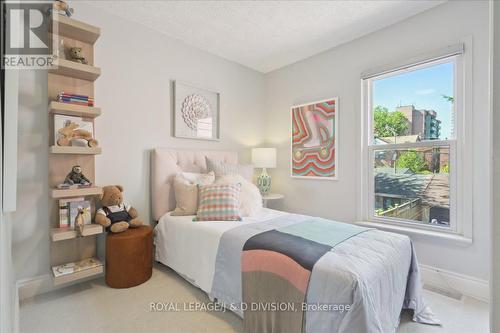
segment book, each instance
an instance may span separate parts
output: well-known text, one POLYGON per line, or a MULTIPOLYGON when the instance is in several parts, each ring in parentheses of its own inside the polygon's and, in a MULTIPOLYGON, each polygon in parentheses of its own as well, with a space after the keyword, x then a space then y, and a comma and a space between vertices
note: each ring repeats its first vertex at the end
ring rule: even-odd
POLYGON ((74 184, 72 185, 64 183, 60 183, 62 184, 58 184, 57 187, 59 189, 75 189, 84 188, 88 188, 92 187, 92 184, 74 184))
POLYGON ((82 197, 78 197, 74 198, 68 198, 60 199, 59 202, 59 228, 70 228, 71 224, 70 225, 69 214, 69 202, 78 201, 82 201, 86 198, 82 197))
POLYGON ((81 200, 83 201, 75 201, 69 202, 69 216, 70 228, 74 228, 75 224, 75 220, 78 214, 78 210, 84 208, 82 209, 86 209, 87 213, 83 214, 84 220, 84 224, 91 224, 90 202, 91 201, 85 200, 81 200))
POLYGON ((73 262, 60 265, 52 267, 54 277, 58 277, 79 272, 85 270, 97 267, 102 266, 102 264, 98 259, 94 258, 89 258, 77 262, 73 262))

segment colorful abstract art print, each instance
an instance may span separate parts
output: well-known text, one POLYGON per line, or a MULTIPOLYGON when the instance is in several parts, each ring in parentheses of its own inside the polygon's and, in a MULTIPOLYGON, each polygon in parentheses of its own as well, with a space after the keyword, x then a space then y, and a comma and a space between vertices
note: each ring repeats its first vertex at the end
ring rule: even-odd
POLYGON ((338 113, 338 98, 332 98, 330 99, 292 107, 292 143, 291 176, 310 179, 319 179, 336 180, 338 176, 337 172, 338 168, 337 155, 338 113))

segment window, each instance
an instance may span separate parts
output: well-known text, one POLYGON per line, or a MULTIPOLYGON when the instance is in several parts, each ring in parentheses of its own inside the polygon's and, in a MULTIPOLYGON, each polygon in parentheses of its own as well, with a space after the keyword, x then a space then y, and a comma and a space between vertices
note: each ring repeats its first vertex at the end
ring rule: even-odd
POLYGON ((465 118, 462 109, 464 98, 463 79, 464 75, 463 54, 458 51, 410 65, 399 66, 394 69, 386 69, 375 74, 366 75, 363 79, 365 119, 363 153, 363 192, 365 196, 363 200, 363 219, 373 222, 463 234, 462 211, 458 204, 463 201, 464 185, 457 183, 457 179, 463 179, 464 163, 458 163, 462 157, 465 118))

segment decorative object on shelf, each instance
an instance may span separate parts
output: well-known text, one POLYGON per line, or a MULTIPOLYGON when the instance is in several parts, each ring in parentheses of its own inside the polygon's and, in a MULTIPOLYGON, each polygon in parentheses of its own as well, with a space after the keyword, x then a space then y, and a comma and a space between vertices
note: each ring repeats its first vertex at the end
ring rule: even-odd
POLYGON ((55 278, 56 277, 76 273, 85 270, 97 267, 103 265, 98 259, 94 258, 88 258, 77 262, 68 263, 61 265, 51 267, 55 278))
POLYGON ((54 0, 52 6, 48 9, 48 13, 51 14, 53 13, 69 17, 71 17, 74 12, 74 9, 69 6, 65 1, 59 0, 54 0))
POLYGON ((292 131, 291 135, 292 145, 291 172, 291 177, 298 177, 306 179, 317 179, 334 180, 338 179, 338 97, 325 100, 291 107, 292 119, 292 131))
POLYGON ((176 81, 174 84, 174 137, 196 139, 215 140, 219 140, 219 103, 220 97, 219 93, 204 89, 199 88, 176 81))
POLYGON ((93 138, 93 125, 92 121, 85 120, 81 118, 77 117, 61 115, 55 115, 54 118, 55 136, 57 145, 62 146, 81 146, 95 147, 98 145, 98 141, 93 138))
POLYGON ((71 226, 70 215, 70 203, 73 202, 80 202, 85 200, 84 197, 77 197, 75 198, 68 198, 60 199, 59 202, 59 228, 70 228, 71 226))
POLYGON ((86 187, 90 187, 92 184, 88 178, 83 175, 81 166, 77 165, 76 165, 74 166, 73 166, 71 171, 66 177, 63 183, 58 186, 58 188, 63 189, 68 188, 72 188, 77 187, 75 188, 86 187))
POLYGON ((72 47, 70 50, 70 58, 72 61, 84 64, 88 64, 88 62, 83 53, 83 51, 81 47, 72 47))
POLYGON ((64 59, 66 59, 65 41, 64 38, 59 38, 58 46, 55 50, 55 54, 53 55, 57 58, 64 59))
POLYGON ((276 148, 252 148, 252 162, 256 168, 262 168, 262 173, 257 179, 257 185, 262 195, 264 196, 270 192, 271 186, 271 176, 267 172, 267 168, 276 168, 276 148))
POLYGON ((68 207, 69 205, 69 213, 70 227, 75 229, 76 231, 77 229, 77 225, 76 221, 79 215, 80 210, 83 209, 83 213, 85 213, 81 216, 83 219, 83 224, 87 224, 85 225, 91 224, 91 217, 90 212, 91 206, 90 201, 86 200, 82 200, 78 201, 73 201, 69 202, 68 207))
POLYGON ((75 219, 75 230, 76 230, 79 237, 82 237, 83 235, 85 220, 84 216, 90 216, 89 209, 87 208, 78 208, 78 213, 75 219))
POLYGON ((123 187, 120 185, 115 185, 113 186, 107 186, 103 187, 103 192, 101 199, 102 208, 97 211, 95 218, 95 222, 101 225, 111 232, 116 233, 122 232, 126 230, 130 227, 138 227, 142 225, 142 221, 137 219, 138 215, 137 210, 133 207, 123 202, 123 187))
POLYGON ((84 95, 73 94, 73 93, 60 92, 57 97, 57 101, 60 102, 79 105, 85 106, 89 106, 93 107, 94 105, 94 101, 93 97, 88 96, 84 95))

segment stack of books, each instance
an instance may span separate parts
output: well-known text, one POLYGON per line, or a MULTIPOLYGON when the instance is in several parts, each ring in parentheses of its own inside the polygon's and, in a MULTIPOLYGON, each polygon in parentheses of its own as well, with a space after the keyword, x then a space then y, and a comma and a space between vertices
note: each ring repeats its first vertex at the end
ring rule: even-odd
POLYGON ((74 228, 76 216, 78 215, 78 209, 81 208, 85 209, 88 213, 83 215, 84 219, 84 225, 91 224, 91 220, 90 209, 91 207, 90 202, 83 197, 79 197, 75 198, 67 198, 59 200, 59 228, 74 228))
POLYGON ((60 102, 74 104, 86 106, 94 106, 94 101, 93 97, 88 96, 84 95, 72 94, 73 93, 60 92, 58 95, 58 101, 60 102))

